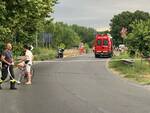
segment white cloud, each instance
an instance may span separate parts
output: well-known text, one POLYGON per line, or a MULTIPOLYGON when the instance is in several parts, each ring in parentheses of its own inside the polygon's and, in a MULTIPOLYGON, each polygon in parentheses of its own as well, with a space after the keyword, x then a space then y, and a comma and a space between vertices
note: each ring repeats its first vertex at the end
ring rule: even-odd
POLYGON ((122 12, 123 11, 133 11, 137 10, 150 11, 150 7, 149 5, 150 1, 148 0, 59 0, 60 4, 57 4, 55 10, 55 14, 54 12, 53 16, 56 20, 57 21, 63 21, 66 23, 73 24, 77 24, 90 27, 99 28, 108 28, 109 26, 110 21, 114 15, 115 15, 122 12))

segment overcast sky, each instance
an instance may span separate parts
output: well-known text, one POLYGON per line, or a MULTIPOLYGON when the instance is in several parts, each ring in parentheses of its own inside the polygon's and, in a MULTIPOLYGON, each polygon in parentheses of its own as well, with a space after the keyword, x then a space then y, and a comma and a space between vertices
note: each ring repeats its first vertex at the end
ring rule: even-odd
POLYGON ((53 15, 54 19, 57 21, 62 21, 69 24, 76 24, 97 29, 102 29, 109 28, 109 24, 114 15, 121 13, 123 11, 131 11, 140 10, 148 12, 150 12, 150 0, 59 0, 59 5, 58 3, 55 7, 55 11, 53 15))

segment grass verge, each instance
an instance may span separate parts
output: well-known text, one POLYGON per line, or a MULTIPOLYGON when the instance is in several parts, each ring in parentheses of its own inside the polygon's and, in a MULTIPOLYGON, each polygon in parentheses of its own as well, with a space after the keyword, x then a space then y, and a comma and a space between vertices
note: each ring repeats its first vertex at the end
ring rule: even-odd
POLYGON ((115 71, 119 72, 119 75, 124 75, 122 76, 131 80, 133 80, 141 84, 148 85, 150 84, 150 65, 147 61, 139 59, 135 59, 134 57, 135 63, 133 65, 125 64, 121 61, 121 59, 130 58, 128 54, 127 53, 123 53, 118 56, 114 56, 110 61, 109 64, 109 68, 113 69, 115 71))
POLYGON ((48 60, 56 58, 56 51, 54 49, 50 48, 49 49, 47 48, 36 48, 36 50, 35 48, 33 52, 34 56, 34 60, 40 60, 41 61, 48 60))

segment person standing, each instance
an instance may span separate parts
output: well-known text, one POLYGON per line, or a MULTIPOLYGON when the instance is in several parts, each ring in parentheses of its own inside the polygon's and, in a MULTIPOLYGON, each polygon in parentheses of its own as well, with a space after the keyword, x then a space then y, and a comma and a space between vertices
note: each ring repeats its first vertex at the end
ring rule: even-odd
POLYGON ((17 89, 15 86, 16 81, 14 79, 15 77, 13 67, 14 64, 13 60, 12 47, 11 43, 7 43, 5 47, 5 49, 2 54, 1 56, 2 66, 2 77, 0 79, 0 89, 2 89, 1 85, 6 78, 7 78, 8 74, 11 74, 10 79, 10 89, 17 89))
POLYGON ((25 54, 23 58, 22 58, 20 62, 24 62, 25 66, 26 74, 28 78, 26 83, 24 84, 31 85, 32 83, 32 76, 31 69, 33 57, 33 55, 31 51, 31 46, 27 45, 25 45, 23 46, 25 54))
POLYGON ((79 46, 79 51, 80 55, 84 53, 84 43, 81 42, 79 46))

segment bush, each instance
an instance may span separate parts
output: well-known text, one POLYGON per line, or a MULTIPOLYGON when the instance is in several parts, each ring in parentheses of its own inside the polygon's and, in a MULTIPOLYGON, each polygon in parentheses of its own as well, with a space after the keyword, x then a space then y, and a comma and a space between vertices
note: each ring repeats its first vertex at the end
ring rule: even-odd
POLYGON ((20 56, 21 56, 23 52, 23 48, 21 43, 20 45, 19 43, 15 45, 13 45, 13 53, 15 57, 20 56))
POLYGON ((127 51, 120 53, 120 55, 118 56, 114 56, 113 59, 126 59, 131 58, 127 51))
POLYGON ((4 49, 4 43, 0 42, 0 55, 4 49))
POLYGON ((35 48, 33 51, 34 56, 34 60, 43 60, 41 61, 46 60, 54 59, 56 55, 56 51, 51 48, 50 49, 44 48, 35 48))
POLYGON ((89 51, 90 49, 88 44, 86 42, 84 46, 85 48, 85 52, 88 53, 89 53, 89 51))

